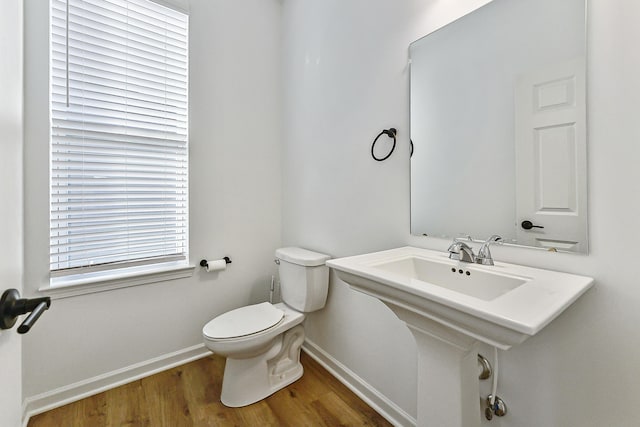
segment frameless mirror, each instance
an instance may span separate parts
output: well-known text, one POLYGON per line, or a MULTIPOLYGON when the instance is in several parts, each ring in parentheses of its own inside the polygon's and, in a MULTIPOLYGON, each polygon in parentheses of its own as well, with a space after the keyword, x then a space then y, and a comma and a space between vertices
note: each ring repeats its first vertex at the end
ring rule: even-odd
POLYGON ((505 242, 562 251, 587 252, 586 115, 585 61, 586 57, 585 0, 496 0, 411 44, 411 137, 414 147, 411 163, 411 234, 447 237, 469 235, 479 241, 498 233, 505 242))

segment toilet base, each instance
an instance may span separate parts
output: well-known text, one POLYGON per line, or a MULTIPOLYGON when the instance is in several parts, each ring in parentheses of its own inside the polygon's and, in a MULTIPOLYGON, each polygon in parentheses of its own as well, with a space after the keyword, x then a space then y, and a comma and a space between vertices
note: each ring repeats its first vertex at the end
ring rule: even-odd
POLYGON ((259 401, 276 392, 299 379, 303 374, 303 368, 300 362, 300 349, 305 337, 303 325, 297 325, 276 338, 267 352, 251 358, 239 359, 227 357, 222 386, 221 400, 224 405, 230 407, 239 407, 246 406, 259 401))

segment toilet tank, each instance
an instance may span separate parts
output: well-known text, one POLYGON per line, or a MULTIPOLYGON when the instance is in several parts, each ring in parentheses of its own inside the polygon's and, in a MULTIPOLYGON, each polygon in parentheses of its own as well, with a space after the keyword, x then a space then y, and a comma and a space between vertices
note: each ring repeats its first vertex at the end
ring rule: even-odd
POLYGON ((278 248, 275 254, 279 264, 280 288, 282 299, 286 304, 296 310, 303 312, 311 312, 321 309, 325 306, 328 290, 329 269, 324 263, 332 257, 328 255, 296 247, 278 248))

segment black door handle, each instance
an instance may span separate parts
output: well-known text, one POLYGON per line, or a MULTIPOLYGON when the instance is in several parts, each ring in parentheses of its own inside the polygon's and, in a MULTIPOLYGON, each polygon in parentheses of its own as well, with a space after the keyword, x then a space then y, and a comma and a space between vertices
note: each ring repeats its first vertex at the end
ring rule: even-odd
POLYGON ((524 220, 526 221, 522 221, 521 226, 523 229, 528 230, 532 229, 533 228, 538 228, 543 229, 544 227, 545 226, 535 225, 530 221, 528 220, 524 220))
POLYGON ((15 325, 18 316, 28 313, 31 313, 18 329, 18 333, 23 334, 29 331, 44 311, 50 307, 51 303, 50 297, 46 297, 29 299, 20 299, 20 293, 15 289, 9 289, 4 292, 0 298, 0 329, 9 329, 15 325))
POLYGON ((37 321, 44 311, 49 308, 47 301, 39 303, 36 307, 23 322, 18 328, 17 331, 20 335, 29 332, 34 323, 37 321))

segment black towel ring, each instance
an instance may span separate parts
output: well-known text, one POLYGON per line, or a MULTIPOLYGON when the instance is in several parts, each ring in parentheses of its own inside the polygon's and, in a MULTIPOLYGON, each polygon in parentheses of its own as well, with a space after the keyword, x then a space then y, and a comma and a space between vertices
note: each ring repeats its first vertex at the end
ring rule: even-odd
POLYGON ((397 132, 395 128, 389 128, 391 129, 386 129, 379 133, 376 138, 375 138, 371 147, 371 154, 374 160, 379 161, 383 161, 389 158, 393 152, 395 148, 396 144, 396 132, 397 132), (383 134, 388 136, 393 139, 393 145, 391 149, 387 155, 381 158, 375 156, 374 149, 376 144, 378 140, 383 134))

